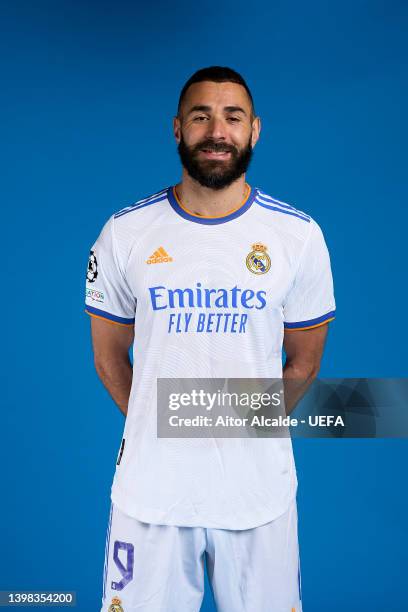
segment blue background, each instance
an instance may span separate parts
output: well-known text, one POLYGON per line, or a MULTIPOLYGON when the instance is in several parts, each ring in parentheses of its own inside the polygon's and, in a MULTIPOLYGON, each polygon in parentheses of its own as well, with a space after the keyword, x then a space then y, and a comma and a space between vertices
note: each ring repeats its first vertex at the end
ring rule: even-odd
MULTIPOLYGON (((322 2, 194 3, 77 1, 41 2, 12 2, 2 7, 2 174, 3 226, 1 249, 4 288, 2 391, 3 401, 0 589, 72 589, 78 591, 78 611, 99 610, 110 487, 124 419, 103 388, 93 368, 88 318, 83 312, 85 270, 89 248, 111 213, 178 180, 181 172, 170 125, 182 84, 196 69, 213 64, 228 65, 242 72, 252 90, 264 126, 248 181, 313 215, 323 228, 332 257, 339 319, 331 326, 321 376, 406 377, 406 249, 407 201, 406 160, 408 91, 406 78, 408 5, 403 0, 322 2)), ((299 482, 300 543, 305 611, 400 611, 408 606, 403 568, 407 569, 407 505, 406 474, 407 444, 405 440, 295 440, 299 482)), ((202 610, 215 609, 207 592, 202 610)))

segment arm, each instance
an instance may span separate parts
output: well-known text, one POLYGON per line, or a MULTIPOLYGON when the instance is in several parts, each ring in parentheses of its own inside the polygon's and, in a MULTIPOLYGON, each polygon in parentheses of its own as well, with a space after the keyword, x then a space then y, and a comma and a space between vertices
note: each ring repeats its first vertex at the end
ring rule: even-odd
POLYGON ((328 330, 328 323, 308 330, 285 331, 283 344, 286 355, 286 360, 283 371, 286 412, 289 415, 303 395, 304 395, 318 373, 328 330))
POLYGON ((130 361, 128 352, 134 337, 134 325, 118 325, 102 318, 98 318, 91 316, 91 322, 92 342, 93 346, 95 367, 99 377, 114 401, 125 416, 127 415, 128 402, 132 383, 132 366, 130 361))

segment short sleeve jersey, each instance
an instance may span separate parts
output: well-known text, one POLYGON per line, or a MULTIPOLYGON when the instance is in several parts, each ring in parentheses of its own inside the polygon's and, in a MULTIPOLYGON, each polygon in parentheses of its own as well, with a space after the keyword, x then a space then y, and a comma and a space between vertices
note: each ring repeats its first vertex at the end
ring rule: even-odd
POLYGON ((335 305, 329 255, 320 227, 309 215, 254 188, 247 187, 247 196, 237 207, 222 217, 203 217, 188 211, 179 200, 175 188, 170 187, 119 211, 110 217, 91 249, 86 281, 86 310, 91 316, 105 319, 116 325, 134 325, 133 378, 122 442, 111 492, 113 502, 125 513, 147 523, 232 529, 247 529, 267 523, 285 512, 296 493, 297 480, 290 438, 259 439, 229 438, 157 438, 157 378, 282 378, 282 347, 284 331, 304 330, 325 324, 335 317, 335 305))

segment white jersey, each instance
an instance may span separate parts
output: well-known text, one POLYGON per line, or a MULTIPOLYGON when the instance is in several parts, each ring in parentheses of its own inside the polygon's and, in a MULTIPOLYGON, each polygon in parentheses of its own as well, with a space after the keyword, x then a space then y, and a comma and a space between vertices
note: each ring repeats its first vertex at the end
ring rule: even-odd
POLYGON ((92 248, 88 267, 86 291, 86 310, 91 316, 100 317, 120 325, 134 325, 133 378, 122 442, 112 488, 112 501, 123 512, 143 522, 158 524, 243 530, 264 524, 284 514, 296 494, 297 480, 290 438, 157 438, 157 378, 282 378, 282 345, 284 330, 302 330, 322 325, 333 319, 335 306, 329 256, 321 230, 310 216, 249 186, 245 201, 225 216, 212 218, 195 215, 183 207, 173 186, 112 214, 92 248))

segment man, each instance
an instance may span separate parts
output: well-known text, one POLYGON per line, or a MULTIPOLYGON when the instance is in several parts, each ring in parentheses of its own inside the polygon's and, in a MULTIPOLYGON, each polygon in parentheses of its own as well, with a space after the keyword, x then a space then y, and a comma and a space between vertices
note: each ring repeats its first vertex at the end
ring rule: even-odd
POLYGON ((206 557, 208 573, 219 612, 300 612, 301 605, 296 503, 297 481, 290 439, 158 438, 157 433, 157 378, 282 378, 281 350, 283 341, 286 357, 283 378, 311 381, 318 372, 329 321, 333 320, 335 307, 329 258, 320 227, 306 214, 246 184, 245 174, 261 129, 260 119, 255 114, 252 96, 243 78, 230 68, 212 67, 197 71, 182 88, 173 130, 183 168, 182 181, 117 212, 108 220, 91 251, 87 277, 86 311, 90 314, 96 371, 126 418, 112 490, 112 502, 107 536, 102 611, 198 612, 203 596, 203 564, 206 557), (133 372, 127 351, 133 343, 133 372))

